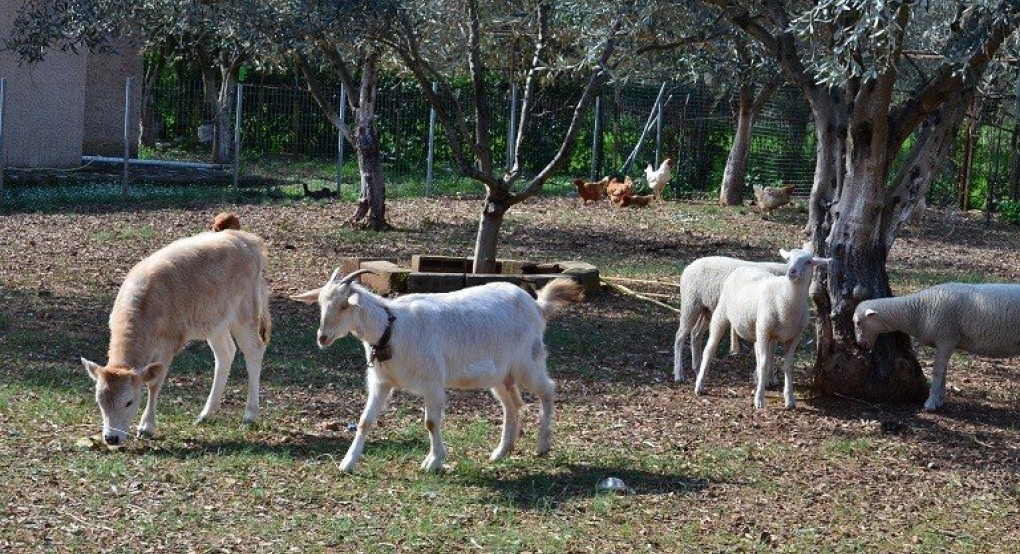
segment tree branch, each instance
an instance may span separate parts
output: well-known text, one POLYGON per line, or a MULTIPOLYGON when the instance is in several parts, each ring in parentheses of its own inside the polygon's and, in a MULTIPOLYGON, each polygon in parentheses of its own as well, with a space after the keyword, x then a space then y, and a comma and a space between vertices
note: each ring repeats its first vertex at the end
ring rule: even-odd
MULTIPOLYGON (((293 55, 295 62, 302 73, 309 91, 325 116, 331 123, 344 137, 350 144, 354 145, 354 138, 350 129, 341 119, 338 112, 329 101, 323 92, 321 83, 318 78, 311 69, 304 56, 296 51, 293 55)), ((356 90, 349 87, 348 90, 356 90)), ((353 96, 349 92, 348 97, 353 96)))

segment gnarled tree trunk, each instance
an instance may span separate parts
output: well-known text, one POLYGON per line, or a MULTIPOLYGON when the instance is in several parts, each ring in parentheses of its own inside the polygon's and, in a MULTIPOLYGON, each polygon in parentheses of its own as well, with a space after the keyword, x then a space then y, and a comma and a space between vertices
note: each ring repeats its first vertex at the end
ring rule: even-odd
POLYGON ((510 198, 495 191, 491 190, 487 193, 486 199, 481 212, 474 254, 473 273, 496 273, 496 259, 500 228, 505 214, 511 206, 510 198))
POLYGON ((378 63, 379 59, 378 54, 374 53, 367 56, 363 62, 358 104, 355 114, 357 121, 354 133, 354 145, 356 150, 360 176, 360 194, 356 210, 350 221, 359 222, 367 216, 366 228, 380 232, 390 228, 385 216, 385 188, 382 167, 382 159, 376 126, 374 122, 378 63))
POLYGON ((753 127, 758 116, 771 98, 781 82, 779 77, 774 78, 765 84, 755 96, 752 75, 746 75, 738 94, 737 121, 733 142, 728 156, 720 189, 719 204, 726 206, 741 205, 746 182, 747 166, 753 127))

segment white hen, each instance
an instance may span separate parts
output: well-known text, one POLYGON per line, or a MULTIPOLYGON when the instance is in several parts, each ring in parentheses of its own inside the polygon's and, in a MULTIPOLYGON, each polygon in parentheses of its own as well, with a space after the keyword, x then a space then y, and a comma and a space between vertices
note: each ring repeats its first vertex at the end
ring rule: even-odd
POLYGON ((671 176, 671 172, 674 162, 672 158, 666 158, 657 170, 650 164, 645 168, 646 178, 656 200, 661 202, 662 198, 662 192, 669 181, 671 176))

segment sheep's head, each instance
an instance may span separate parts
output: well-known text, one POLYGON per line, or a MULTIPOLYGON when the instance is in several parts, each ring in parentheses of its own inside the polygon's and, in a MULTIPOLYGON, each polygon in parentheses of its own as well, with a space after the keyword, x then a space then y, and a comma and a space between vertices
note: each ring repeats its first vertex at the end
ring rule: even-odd
POLYGON ((328 282, 323 287, 292 296, 291 299, 310 304, 317 303, 320 307, 320 326, 317 333, 317 342, 320 348, 325 348, 336 340, 349 334, 353 328, 361 294, 353 284, 362 273, 375 273, 364 268, 341 277, 339 268, 334 271, 328 282))
POLYGON ((888 330, 879 313, 866 302, 862 302, 856 309, 853 317, 855 337, 858 344, 865 349, 869 349, 873 347, 878 335, 888 331, 888 330))
POLYGON ((810 281, 812 270, 815 266, 827 265, 830 261, 830 258, 815 257, 810 251, 802 249, 795 249, 788 251, 784 249, 780 249, 780 255, 788 262, 787 275, 788 278, 794 281, 806 276, 810 281))
POLYGON ((96 363, 82 358, 81 360, 87 372, 95 383, 95 396, 100 408, 103 420, 103 437, 106 444, 115 445, 123 442, 141 403, 141 390, 143 385, 155 381, 163 375, 165 366, 158 363, 152 364, 140 369, 110 366, 103 367, 96 363))

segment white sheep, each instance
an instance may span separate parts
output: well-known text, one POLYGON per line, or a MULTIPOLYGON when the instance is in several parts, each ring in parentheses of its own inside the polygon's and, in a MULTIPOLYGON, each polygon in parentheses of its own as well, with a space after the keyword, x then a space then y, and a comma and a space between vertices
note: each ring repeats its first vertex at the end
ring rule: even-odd
MULTIPOLYGON (((681 309, 680 323, 675 336, 674 349, 674 380, 678 382, 684 381, 685 373, 683 347, 689 337, 693 369, 700 366, 703 347, 702 336, 707 330, 708 324, 718 303, 722 284, 728 275, 738 267, 753 266, 762 268, 776 275, 785 275, 788 264, 769 262, 754 262, 723 256, 711 256, 697 259, 685 268, 680 278, 681 300, 681 309)), ((739 342, 734 331, 730 340, 730 351, 734 354, 739 353, 739 342)))
POLYGON ((218 409, 230 367, 239 345, 244 355, 248 376, 248 394, 243 420, 249 424, 257 419, 259 408, 259 385, 262 363, 271 330, 266 279, 266 246, 258 236, 241 230, 235 214, 219 214, 213 227, 214 231, 175 241, 137 263, 129 272, 120 288, 109 317, 110 341, 106 367, 82 358, 83 365, 96 384, 96 398, 103 416, 103 438, 109 444, 117 444, 124 440, 138 408, 143 384, 148 387, 148 399, 137 436, 152 436, 155 431, 155 412, 159 393, 173 358, 192 340, 206 340, 213 350, 215 361, 213 386, 198 421, 209 420, 218 409))
POLYGON ((944 283, 904 296, 869 300, 859 303, 854 314, 855 335, 859 344, 865 348, 871 348, 879 334, 896 331, 907 333, 921 343, 935 348, 930 394, 925 404, 925 410, 935 410, 944 403, 946 371, 951 354, 958 349, 981 356, 997 358, 1020 356, 1020 285, 944 283))
POLYGON ((759 267, 747 266, 734 269, 723 283, 718 304, 712 316, 706 350, 695 385, 695 394, 702 394, 708 368, 724 333, 730 326, 742 339, 755 343, 757 385, 755 397, 755 408, 763 408, 765 390, 772 368, 776 344, 783 345, 784 400, 787 408, 794 408, 792 365, 795 349, 809 322, 808 294, 814 267, 829 262, 829 258, 820 258, 805 250, 795 249, 791 251, 780 250, 780 254, 789 261, 785 276, 777 276, 759 267))
POLYGON ((361 455, 368 434, 393 390, 402 389, 424 397, 426 426, 431 438, 430 452, 421 465, 422 470, 440 470, 447 454, 440 431, 447 389, 489 389, 503 407, 504 415, 501 441, 490 457, 494 462, 510 454, 520 433, 519 409, 523 406, 519 385, 535 394, 541 402, 538 454, 543 456, 550 448, 555 386, 546 369, 547 355, 543 339, 547 316, 557 307, 583 299, 583 287, 569 278, 556 278, 539 291, 537 301, 520 288, 508 283, 492 283, 448 293, 410 294, 391 300, 378 296, 355 282, 356 277, 371 270, 359 270, 341 278, 337 269, 324 287, 290 297, 306 303, 319 303, 321 315, 317 341, 321 349, 350 333, 363 342, 366 357, 368 398, 353 441, 339 467, 345 471, 352 471, 361 455))

